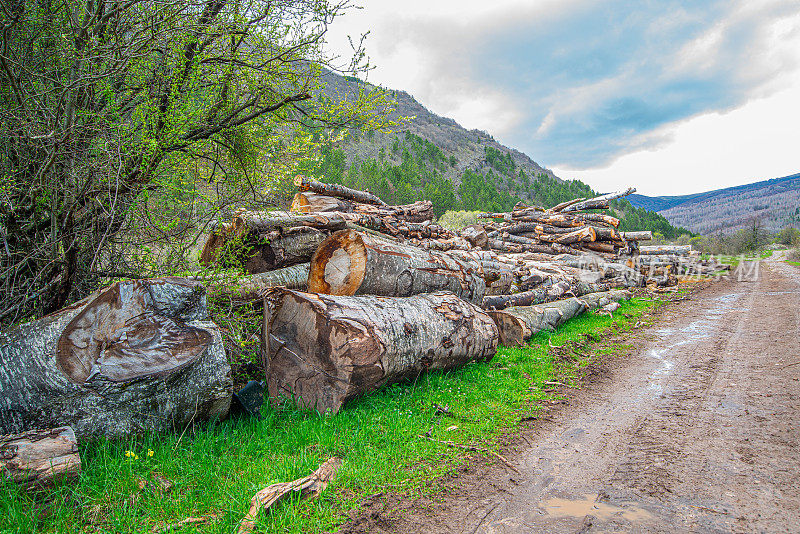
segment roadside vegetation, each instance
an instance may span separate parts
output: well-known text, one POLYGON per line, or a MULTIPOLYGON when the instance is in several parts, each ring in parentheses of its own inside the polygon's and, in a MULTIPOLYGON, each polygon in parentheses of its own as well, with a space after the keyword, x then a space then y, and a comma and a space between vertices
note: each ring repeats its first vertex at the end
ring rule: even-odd
POLYGON ((11 484, 0 485, 0 532, 88 532, 145 533, 159 525, 192 517, 213 516, 201 532, 231 533, 248 510, 251 496, 266 485, 307 475, 331 455, 345 459, 339 477, 320 499, 310 502, 291 499, 257 520, 258 532, 323 532, 346 519, 345 513, 376 492, 400 492, 416 494, 433 490, 430 482, 468 461, 472 453, 425 439, 419 435, 497 450, 505 437, 516 430, 523 418, 535 417, 542 401, 558 396, 554 382, 580 387, 581 370, 597 355, 619 356, 631 347, 611 336, 651 322, 646 315, 663 302, 639 298, 626 303, 611 317, 591 313, 572 320, 552 334, 540 333, 524 348, 501 348, 493 360, 452 371, 422 374, 417 380, 395 385, 352 402, 332 417, 287 406, 265 407, 262 419, 241 418, 189 429, 184 433, 155 434, 115 441, 102 440, 80 445, 85 468, 77 485, 62 485, 39 495, 29 494, 11 484))

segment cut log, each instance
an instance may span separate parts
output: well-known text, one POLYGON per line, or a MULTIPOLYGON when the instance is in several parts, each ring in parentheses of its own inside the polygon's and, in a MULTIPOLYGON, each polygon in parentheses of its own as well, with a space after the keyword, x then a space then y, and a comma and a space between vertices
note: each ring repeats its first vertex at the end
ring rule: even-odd
POLYGON ((563 208, 562 212, 571 212, 592 209, 607 209, 611 200, 626 196, 636 192, 635 188, 631 187, 625 190, 610 193, 572 204, 563 208))
POLYGON ((626 241, 641 241, 652 240, 652 231, 634 231, 632 232, 621 232, 622 238, 626 241))
POLYGON ((443 292, 405 297, 340 296, 318 295, 276 288, 265 297, 264 354, 268 388, 271 398, 290 397, 300 406, 335 413, 349 400, 394 382, 417 377, 422 371, 449 369, 474 361, 487 361, 494 356, 497 346, 497 328, 485 312, 450 293, 443 292))
POLYGON ((74 432, 69 426, 46 430, 32 430, 17 434, 0 436, 0 478, 6 478, 29 488, 45 486, 79 476, 81 469, 81 462, 74 432))
POLYGON ((322 212, 353 212, 353 203, 349 201, 334 197, 319 194, 311 192, 300 192, 295 194, 290 210, 293 212, 305 213, 322 212))
POLYGON ((483 308, 489 310, 500 310, 514 306, 528 306, 555 301, 567 294, 579 297, 586 294, 606 291, 612 288, 623 286, 624 282, 620 280, 615 280, 606 282, 564 281, 566 280, 556 281, 549 279, 542 282, 540 286, 530 290, 519 293, 508 295, 486 296, 481 304, 483 308))
POLYGON ((385 204, 380 198, 371 193, 348 188, 344 186, 336 184, 327 184, 302 176, 297 176, 294 182, 300 191, 311 191, 320 194, 344 199, 366 204, 371 204, 379 206, 384 206, 385 204))
POLYGON ((510 307, 503 310, 488 311, 489 315, 494 319, 497 325, 500 337, 500 343, 506 346, 521 346, 537 333, 546 330, 551 331, 571 318, 586 310, 586 304, 578 298, 573 297, 546 304, 532 306, 510 307))
POLYGON ((487 287, 486 294, 489 295, 504 295, 510 293, 515 278, 513 272, 509 270, 492 271, 492 279, 487 287))
POLYGON ((267 273, 281 268, 309 262, 314 253, 322 242, 329 236, 329 232, 312 228, 296 228, 283 235, 267 240, 260 238, 256 235, 249 236, 247 245, 240 250, 245 256, 243 264, 246 272, 252 274, 267 273))
POLYGON ((433 206, 431 201, 425 200, 406 205, 385 205, 379 206, 367 204, 356 204, 353 209, 356 213, 378 217, 392 217, 400 221, 419 223, 434 220, 434 215, 433 206))
POLYGON ((692 250, 692 245, 654 245, 652 246, 639 246, 639 255, 688 255, 692 250))
POLYGON ((604 292, 587 294, 579 298, 574 297, 536 306, 526 306, 510 307, 503 310, 495 310, 487 312, 497 323, 501 344, 508 346, 521 346, 536 334, 542 331, 551 331, 571 318, 580 314, 587 310, 595 309, 609 303, 631 298, 627 290, 613 290, 604 292))
POLYGON ((466 300, 479 303, 485 294, 484 272, 480 263, 452 255, 387 241, 364 233, 351 230, 344 230, 333 234, 319 246, 311 261, 308 286, 310 292, 337 295, 362 295, 407 296, 444 290, 449 291, 466 300))
POLYGON ((461 236, 467 240, 472 246, 482 248, 488 245, 488 236, 483 226, 479 225, 471 225, 461 229, 461 236))
POLYGON ((206 281, 209 299, 223 299, 230 302, 234 305, 241 305, 262 299, 265 290, 276 287, 285 287, 289 289, 307 290, 309 263, 303 263, 284 268, 243 277, 226 278, 219 280, 206 281))
POLYGON ((206 293, 201 284, 176 278, 119 282, 98 291, 70 307, 7 332, 0 332, 0 434, 70 425, 79 439, 93 435, 114 437, 147 431, 157 431, 182 427, 194 421, 227 415, 232 395, 231 373, 218 327, 207 319, 206 293))

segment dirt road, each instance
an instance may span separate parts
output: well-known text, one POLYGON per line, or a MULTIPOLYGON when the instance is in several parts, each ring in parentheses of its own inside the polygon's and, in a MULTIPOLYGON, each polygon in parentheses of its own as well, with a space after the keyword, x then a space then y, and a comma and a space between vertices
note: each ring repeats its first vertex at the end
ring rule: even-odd
POLYGON ((434 501, 397 502, 372 510, 368 520, 356 521, 342 531, 394 532, 501 533, 544 532, 800 532, 800 450, 797 445, 800 422, 800 269, 781 262, 762 262, 759 280, 719 282, 666 312, 657 325, 640 336, 635 354, 607 364, 603 378, 572 397, 567 408, 522 437, 531 445, 510 456, 521 474, 495 467, 465 473, 434 501))

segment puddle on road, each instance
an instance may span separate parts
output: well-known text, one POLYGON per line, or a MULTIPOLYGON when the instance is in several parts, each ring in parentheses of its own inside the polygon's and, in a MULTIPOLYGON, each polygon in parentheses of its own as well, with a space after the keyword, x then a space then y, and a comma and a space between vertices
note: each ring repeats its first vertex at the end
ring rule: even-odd
POLYGON ((616 517, 621 517, 629 521, 638 521, 650 519, 654 516, 643 509, 634 505, 617 506, 596 501, 600 497, 596 494, 585 494, 583 498, 574 500, 562 498, 552 498, 541 502, 538 506, 552 516, 582 518, 591 515, 604 520, 616 517))

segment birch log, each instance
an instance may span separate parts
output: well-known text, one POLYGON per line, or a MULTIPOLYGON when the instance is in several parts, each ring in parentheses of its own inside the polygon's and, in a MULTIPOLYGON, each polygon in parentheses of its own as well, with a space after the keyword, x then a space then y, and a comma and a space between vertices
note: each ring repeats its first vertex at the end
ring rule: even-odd
POLYGON ((320 194, 344 199, 366 204, 371 204, 379 206, 384 206, 385 204, 380 198, 371 193, 348 188, 344 186, 336 184, 328 184, 301 176, 297 176, 294 182, 300 191, 311 191, 320 194))
POLYGON ((688 255, 692 250, 692 245, 653 245, 651 246, 639 246, 639 255, 688 255))
POLYGON ((484 309, 500 310, 514 306, 529 306, 554 301, 565 295, 580 296, 590 293, 606 291, 612 288, 625 285, 623 280, 604 282, 587 282, 578 280, 568 281, 564 280, 556 281, 546 280, 539 287, 519 293, 508 295, 486 296, 481 304, 484 309))
POLYGON ((349 201, 334 197, 319 194, 312 192, 300 192, 295 194, 291 207, 292 212, 308 213, 317 212, 329 212, 333 211, 340 212, 353 212, 353 203, 349 201))
POLYGON ((424 371, 447 369, 463 365, 471 361, 487 361, 495 355, 498 340, 496 325, 486 313, 452 294, 443 292, 405 297, 341 296, 319 295, 276 288, 265 297, 264 355, 269 393, 273 399, 286 396, 293 398, 299 406, 335 413, 349 400, 392 383, 417 376, 424 371))
POLYGON ((231 375, 219 329, 207 319, 206 294, 202 285, 176 278, 119 282, 98 291, 70 307, 7 332, 0 333, 0 434, 70 425, 78 438, 96 435, 114 437, 147 431, 157 431, 181 427, 197 420, 221 417, 227 415, 232 395, 231 375))
POLYGON ((536 334, 542 331, 551 331, 570 319, 589 309, 594 309, 612 302, 630 298, 630 293, 624 290, 614 290, 606 292, 591 293, 579 298, 573 297, 541 305, 510 307, 503 310, 496 310, 487 312, 496 322, 498 328, 501 344, 508 346, 521 346, 536 334))
POLYGON ((252 243, 247 249, 247 256, 244 262, 244 266, 247 273, 252 274, 266 273, 278 269, 302 263, 309 262, 317 248, 331 233, 313 228, 296 228, 293 232, 267 240, 259 239, 255 236, 252 243))
POLYGON ((405 296, 447 290, 470 302, 480 302, 486 291, 483 268, 479 262, 441 252, 390 242, 374 236, 352 230, 343 230, 333 234, 319 246, 311 261, 309 274, 308 287, 311 292, 336 295, 366 295, 405 296))
POLYGON ((307 290, 309 263, 303 263, 267 272, 255 274, 249 276, 225 278, 218 280, 206 281, 209 299, 223 299, 228 300, 235 305, 240 305, 259 300, 263 297, 263 293, 268 289, 276 287, 285 287, 289 289, 307 290))
POLYGON ((6 478, 29 488, 46 486, 78 476, 81 470, 81 463, 74 431, 69 427, 62 427, 54 429, 26 431, 20 434, 11 434, 0 437, 0 478, 6 478))

